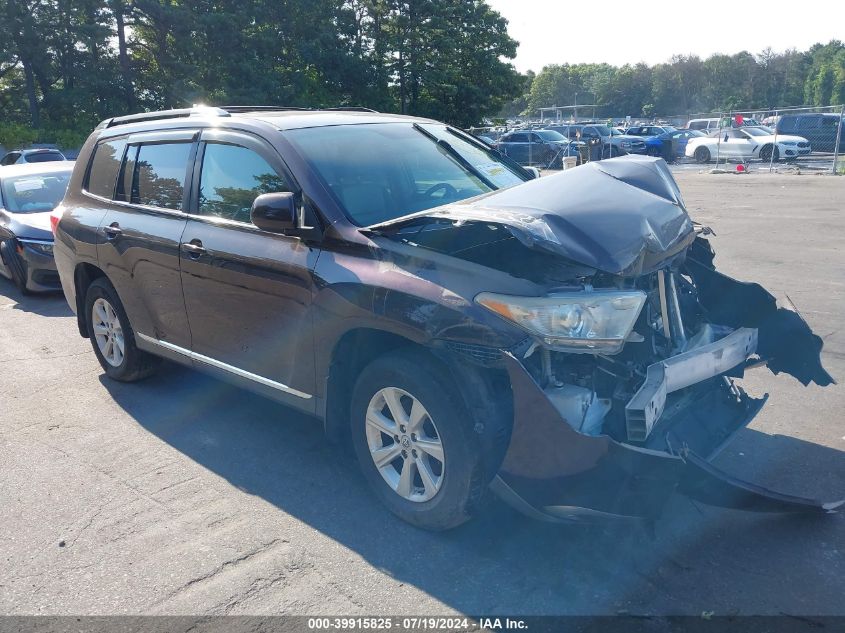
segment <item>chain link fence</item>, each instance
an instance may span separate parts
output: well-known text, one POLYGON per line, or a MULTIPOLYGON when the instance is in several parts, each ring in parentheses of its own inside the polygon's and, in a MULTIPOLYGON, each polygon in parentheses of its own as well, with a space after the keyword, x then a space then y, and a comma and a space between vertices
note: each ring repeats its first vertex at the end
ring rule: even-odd
MULTIPOLYGON (((589 143, 579 143, 578 151, 549 153, 539 138, 529 143, 528 136, 545 129, 557 130, 578 124, 609 129, 616 121, 618 133, 630 133, 645 139, 645 149, 629 150, 662 157, 678 169, 715 169, 736 171, 773 172, 845 173, 845 105, 822 107, 792 107, 744 110, 730 110, 648 118, 612 117, 598 121, 576 121, 574 117, 565 122, 540 121, 523 121, 506 126, 470 129, 471 134, 486 135, 485 139, 496 146, 503 134, 518 132, 526 136, 525 143, 500 145, 500 149, 522 164, 554 169, 568 166, 561 160, 571 154, 578 157, 577 164, 609 157, 617 154, 590 151, 589 143)), ((613 139, 604 139, 604 144, 625 147, 623 143, 613 143, 613 139)))

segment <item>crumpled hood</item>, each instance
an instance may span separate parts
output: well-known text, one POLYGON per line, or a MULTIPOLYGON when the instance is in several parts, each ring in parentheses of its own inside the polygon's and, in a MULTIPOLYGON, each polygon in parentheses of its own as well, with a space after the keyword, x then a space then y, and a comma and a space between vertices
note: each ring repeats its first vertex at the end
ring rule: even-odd
POLYGON ((12 231, 17 237, 24 238, 48 240, 52 240, 53 236, 51 231, 50 218, 51 212, 39 212, 35 213, 21 213, 11 214, 11 220, 10 227, 12 231))
POLYGON ((432 220, 493 223, 503 226, 528 247, 546 250, 583 265, 613 274, 634 275, 650 272, 685 249, 694 239, 693 223, 686 212, 677 186, 663 160, 639 156, 626 156, 589 164, 486 195, 420 212, 368 227, 370 231, 389 233, 400 227, 432 220))

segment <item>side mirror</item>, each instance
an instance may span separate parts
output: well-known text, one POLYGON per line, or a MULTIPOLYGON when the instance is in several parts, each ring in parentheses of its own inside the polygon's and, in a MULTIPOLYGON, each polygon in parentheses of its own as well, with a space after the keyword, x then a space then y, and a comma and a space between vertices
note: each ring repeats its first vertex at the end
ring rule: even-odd
POLYGON ((540 177, 541 175, 539 170, 537 168, 528 166, 530 167, 525 167, 524 169, 533 175, 533 179, 541 178, 540 177))
POLYGON ((253 202, 250 213, 251 222, 260 229, 268 232, 279 233, 285 233, 298 228, 296 207, 293 192, 281 192, 279 193, 270 193, 259 195, 253 202))

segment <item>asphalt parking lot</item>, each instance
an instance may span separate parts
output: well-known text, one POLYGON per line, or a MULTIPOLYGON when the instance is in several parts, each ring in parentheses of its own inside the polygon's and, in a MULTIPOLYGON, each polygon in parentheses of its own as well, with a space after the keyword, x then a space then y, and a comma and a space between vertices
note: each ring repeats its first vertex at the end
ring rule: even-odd
MULTIPOLYGON (((750 614, 845 615, 845 516, 813 517, 764 515, 697 507, 679 497, 672 502, 653 536, 638 529, 548 526, 526 519, 495 502, 480 519, 446 534, 423 533, 393 518, 369 493, 348 452, 328 445, 314 420, 190 370, 171 366, 145 382, 128 385, 106 381, 87 340, 79 338, 72 315, 61 296, 22 297, 5 279, 0 279, 0 576, 0 614, 484 614, 750 614)), ((788 295, 825 342, 823 361, 834 378, 845 380, 845 178, 802 175, 711 175, 685 171, 677 176, 692 216, 713 228, 718 267, 729 275, 761 282, 778 296, 788 295)), ((718 458, 720 468, 784 492, 829 499, 845 497, 845 388, 803 387, 792 378, 757 369, 744 381, 751 393, 772 393, 764 412, 718 458)))

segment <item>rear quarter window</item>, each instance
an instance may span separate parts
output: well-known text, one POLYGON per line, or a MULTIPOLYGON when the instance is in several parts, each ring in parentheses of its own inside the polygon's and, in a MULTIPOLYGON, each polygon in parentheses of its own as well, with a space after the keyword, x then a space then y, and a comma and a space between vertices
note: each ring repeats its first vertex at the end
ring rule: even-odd
POLYGON ((115 185, 126 145, 126 138, 120 138, 101 142, 97 144, 84 188, 92 194, 111 199, 114 193, 115 185))

